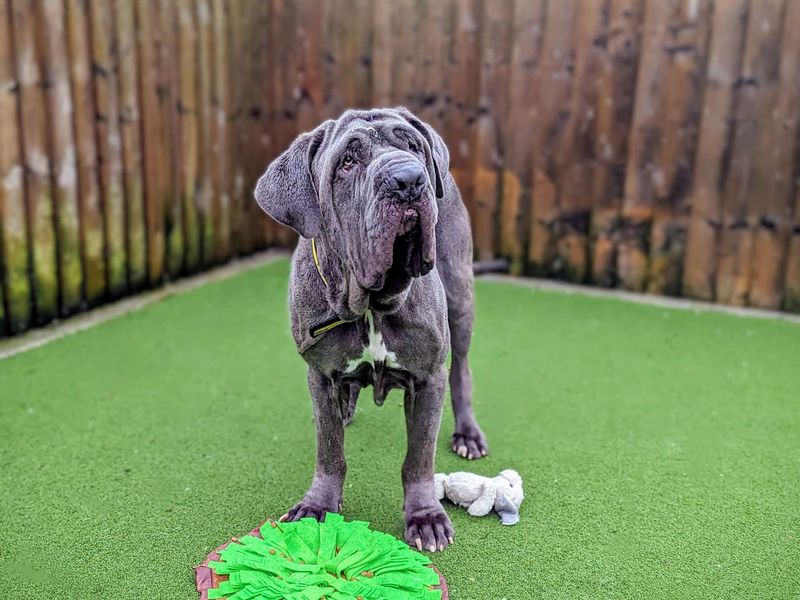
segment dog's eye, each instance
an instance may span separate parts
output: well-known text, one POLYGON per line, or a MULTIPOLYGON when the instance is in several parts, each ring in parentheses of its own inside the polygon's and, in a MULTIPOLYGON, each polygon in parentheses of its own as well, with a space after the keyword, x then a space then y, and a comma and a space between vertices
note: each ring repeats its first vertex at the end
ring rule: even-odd
POLYGON ((408 146, 410 151, 415 153, 419 153, 419 149, 417 145, 413 142, 409 141, 408 146))
POLYGON ((354 164, 354 159, 352 155, 346 154, 342 161, 342 169, 344 172, 348 172, 354 164))

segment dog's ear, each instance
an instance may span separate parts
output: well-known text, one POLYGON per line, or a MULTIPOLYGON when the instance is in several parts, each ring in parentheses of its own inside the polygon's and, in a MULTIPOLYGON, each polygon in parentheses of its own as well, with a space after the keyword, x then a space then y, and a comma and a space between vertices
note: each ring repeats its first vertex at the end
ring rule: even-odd
POLYGON ((432 176, 434 182, 436 197, 441 199, 444 195, 443 177, 449 170, 449 153, 443 140, 439 134, 429 125, 421 121, 415 116, 406 107, 399 107, 395 110, 413 127, 419 131, 428 144, 431 166, 433 171, 432 176))
POLYGON ((258 181, 254 194, 259 206, 275 220, 290 227, 306 238, 312 238, 320 232, 321 224, 319 198, 311 167, 313 161, 335 121, 328 120, 311 132, 302 134, 296 138, 289 148, 273 161, 258 181))

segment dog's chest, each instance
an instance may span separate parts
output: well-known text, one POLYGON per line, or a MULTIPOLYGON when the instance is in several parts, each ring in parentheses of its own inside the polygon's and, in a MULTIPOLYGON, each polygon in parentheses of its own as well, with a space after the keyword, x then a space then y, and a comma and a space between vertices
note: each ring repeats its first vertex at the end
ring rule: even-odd
POLYGON ((390 390, 398 388, 407 390, 413 389, 412 376, 404 366, 405 359, 399 355, 402 345, 397 333, 384 323, 384 329, 381 328, 381 319, 368 311, 362 319, 335 330, 328 334, 306 355, 306 359, 338 384, 346 386, 348 390, 372 386, 374 400, 378 405, 382 405, 390 390), (394 351, 395 346, 399 352, 394 351))
POLYGON ((386 367, 394 369, 403 369, 398 361, 396 353, 390 350, 387 346, 383 335, 378 326, 376 325, 374 315, 368 310, 365 316, 367 331, 367 342, 363 346, 360 353, 348 359, 343 371, 346 375, 354 372, 364 364, 369 364, 373 369, 378 365, 383 365, 386 367))

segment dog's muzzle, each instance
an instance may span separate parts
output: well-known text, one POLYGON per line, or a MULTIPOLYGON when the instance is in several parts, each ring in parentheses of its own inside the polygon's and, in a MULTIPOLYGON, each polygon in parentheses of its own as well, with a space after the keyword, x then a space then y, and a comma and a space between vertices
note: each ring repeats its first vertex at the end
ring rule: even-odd
POLYGON ((390 195, 398 201, 404 203, 414 203, 419 201, 425 188, 428 184, 428 179, 426 171, 419 161, 412 160, 408 160, 397 165, 393 165, 386 176, 387 186, 387 190, 390 195))
POLYGON ((411 278, 425 275, 433 268, 435 259, 435 226, 438 214, 435 198, 428 172, 421 162, 406 152, 398 152, 382 158, 374 172, 372 209, 368 211, 367 228, 369 237, 364 258, 364 287, 369 290, 396 293, 407 287, 411 278))

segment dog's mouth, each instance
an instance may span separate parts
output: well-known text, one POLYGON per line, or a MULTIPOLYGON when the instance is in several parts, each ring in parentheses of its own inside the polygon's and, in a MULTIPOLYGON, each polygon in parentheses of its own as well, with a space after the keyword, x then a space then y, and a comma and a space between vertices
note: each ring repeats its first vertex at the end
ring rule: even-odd
POLYGON ((373 249, 368 260, 373 269, 365 287, 375 299, 390 298, 400 293, 407 288, 413 278, 426 275, 433 269, 435 262, 435 231, 436 213, 435 208, 429 205, 422 204, 416 206, 403 208, 395 214, 395 219, 383 228, 382 243, 373 249))
POLYGON ((395 239, 392 249, 393 263, 383 278, 382 285, 379 289, 370 291, 370 307, 374 310, 382 312, 392 312, 400 306, 404 297, 403 292, 407 290, 413 278, 425 275, 433 268, 433 263, 424 258, 422 239, 422 230, 419 224, 414 224, 400 233, 395 239))
POLYGON ((424 252, 423 233, 418 212, 415 208, 408 208, 404 212, 399 231, 393 245, 393 256, 392 269, 399 270, 411 277, 418 277, 427 274, 433 267, 432 257, 426 257, 424 252))

